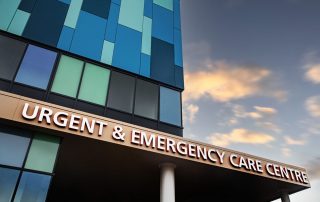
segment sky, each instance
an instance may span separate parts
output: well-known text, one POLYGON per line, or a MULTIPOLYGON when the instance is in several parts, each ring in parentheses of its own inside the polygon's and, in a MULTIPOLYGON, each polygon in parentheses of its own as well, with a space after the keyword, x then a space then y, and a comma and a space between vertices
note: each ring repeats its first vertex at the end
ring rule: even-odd
POLYGON ((212 144, 303 167, 307 169, 312 188, 290 196, 292 202, 320 202, 320 60, 320 0, 181 0, 181 12, 183 47, 185 89, 183 93, 183 105, 184 137, 212 144))

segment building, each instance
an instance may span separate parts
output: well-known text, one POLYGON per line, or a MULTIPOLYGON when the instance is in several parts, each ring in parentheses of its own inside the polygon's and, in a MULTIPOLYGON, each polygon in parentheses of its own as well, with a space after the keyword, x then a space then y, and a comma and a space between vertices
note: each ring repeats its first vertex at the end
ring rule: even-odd
POLYGON ((213 198, 219 201, 267 201, 282 197, 284 201, 289 201, 288 195, 310 187, 305 169, 268 160, 250 155, 189 140, 183 138, 181 95, 184 88, 181 40, 180 7, 180 0, 1 0, 0 5, 0 187, 0 201, 31 201, 160 201, 164 202, 179 201, 206 201, 213 198))

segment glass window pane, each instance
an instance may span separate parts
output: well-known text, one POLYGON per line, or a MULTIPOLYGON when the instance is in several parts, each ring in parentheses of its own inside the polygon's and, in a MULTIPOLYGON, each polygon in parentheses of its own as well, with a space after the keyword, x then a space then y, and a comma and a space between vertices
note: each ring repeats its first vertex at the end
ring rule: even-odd
POLYGON ((15 196, 14 202, 45 202, 51 177, 52 176, 40 174, 27 172, 23 172, 18 188, 17 192, 15 196))
POLYGON ((30 140, 30 136, 22 136, 5 132, 0 132, 0 164, 14 166, 18 167, 22 167, 23 162, 27 151, 30 140))
POLYGON ((82 80, 78 98, 87 101, 101 105, 105 105, 106 98, 109 82, 110 70, 91 64, 87 63, 85 66, 85 68, 82 80))
POLYGON ((84 62, 70 57, 66 56, 63 55, 60 60, 58 68, 56 73, 51 91, 72 97, 76 98, 77 91, 79 84, 81 76, 83 66, 84 62))
POLYGON ((180 93, 177 91, 172 90, 164 87, 160 87, 160 121, 171 124, 179 126, 181 126, 181 110, 180 93))
POLYGON ((157 119, 158 113, 158 86, 154 84, 145 81, 139 80, 137 80, 136 92, 135 103, 135 108, 134 110, 135 114, 145 117, 153 119, 157 119))
POLYGON ((31 45, 29 45, 17 75, 15 81, 18 82, 36 87, 44 89, 46 89, 49 81, 52 69, 54 65, 57 54, 57 53, 38 47, 31 45))
POLYGON ((11 199, 19 174, 19 172, 20 171, 11 169, 3 168, 0 167, 0 201, 3 202, 11 201, 11 199))
POLYGON ((34 137, 34 138, 31 144, 30 150, 27 159, 26 163, 25 168, 41 171, 48 172, 52 172, 53 170, 54 165, 58 149, 59 148, 60 138, 58 137, 46 135, 39 134, 34 137))
POLYGON ((119 73, 115 72, 113 72, 111 77, 111 81, 108 98, 108 102, 107 106, 111 108, 130 113, 132 113, 133 106, 134 90, 135 84, 135 80, 133 77, 119 73))
POLYGON ((21 42, 4 36, 0 36, 0 78, 11 80, 12 80, 17 69, 19 65, 19 63, 23 55, 24 51, 26 47, 26 44, 21 42))

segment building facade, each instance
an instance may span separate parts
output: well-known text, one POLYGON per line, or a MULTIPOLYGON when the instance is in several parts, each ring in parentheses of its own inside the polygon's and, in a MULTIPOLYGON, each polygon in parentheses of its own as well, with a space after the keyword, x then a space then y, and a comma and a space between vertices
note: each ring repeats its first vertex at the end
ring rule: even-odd
POLYGON ((237 179, 244 180, 249 179, 255 183, 262 181, 271 186, 266 188, 268 196, 261 192, 251 195, 243 188, 236 188, 240 182, 220 190, 222 194, 217 199, 234 200, 233 196, 227 194, 229 187, 237 193, 246 192, 248 201, 261 201, 278 197, 285 193, 291 193, 307 188, 309 184, 304 169, 295 168, 300 177, 291 177, 292 183, 287 183, 285 179, 276 180, 277 176, 272 176, 273 170, 267 178, 257 176, 260 171, 245 169, 239 174, 232 158, 228 165, 224 165, 224 154, 232 155, 232 151, 217 152, 210 146, 183 140, 182 109, 181 94, 184 88, 180 12, 180 0, 0 0, 0 190, 0 202, 67 201, 175 201, 190 201, 207 200, 212 193, 205 184, 215 187, 208 182, 212 179, 227 186, 233 180, 229 177, 221 178, 210 174, 212 165, 220 158, 220 164, 212 170, 221 175, 232 175, 237 179), (184 179, 192 174, 197 174, 201 182, 194 179, 188 182, 184 179), (198 184, 190 193, 188 183, 198 184), (252 171, 255 175, 246 178, 244 174, 252 171), (175 176, 174 169, 181 172, 175 176))

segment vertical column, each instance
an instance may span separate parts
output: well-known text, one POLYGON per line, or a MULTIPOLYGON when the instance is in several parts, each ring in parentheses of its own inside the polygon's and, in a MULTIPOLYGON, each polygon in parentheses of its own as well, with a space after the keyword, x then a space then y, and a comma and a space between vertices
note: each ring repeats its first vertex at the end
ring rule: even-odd
POLYGON ((160 202, 175 202, 175 175, 174 171, 176 166, 174 164, 170 163, 164 163, 160 165, 160 202))
POLYGON ((284 202, 290 202, 289 194, 285 193, 283 193, 281 197, 281 201, 284 202))

